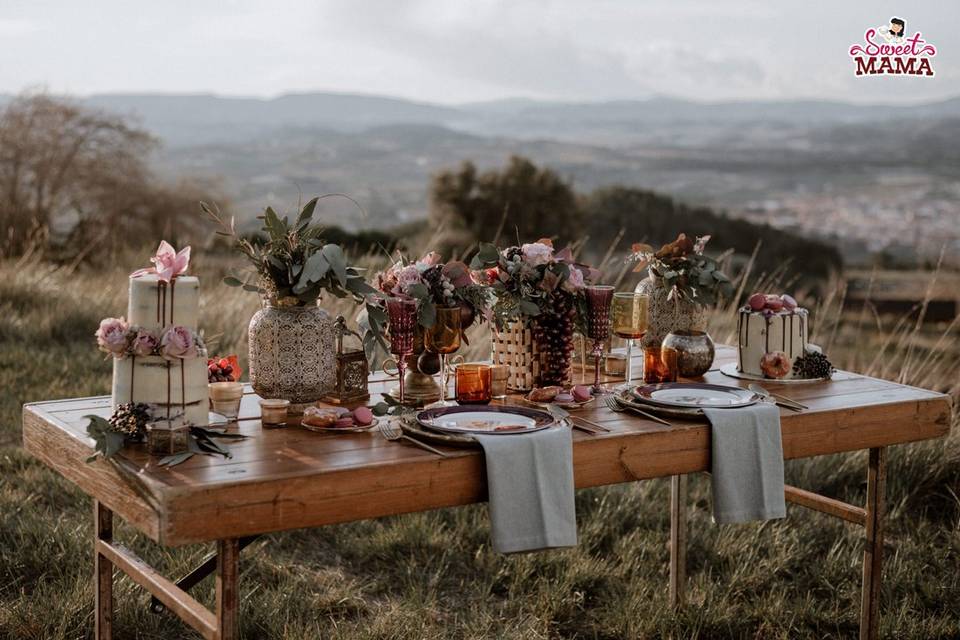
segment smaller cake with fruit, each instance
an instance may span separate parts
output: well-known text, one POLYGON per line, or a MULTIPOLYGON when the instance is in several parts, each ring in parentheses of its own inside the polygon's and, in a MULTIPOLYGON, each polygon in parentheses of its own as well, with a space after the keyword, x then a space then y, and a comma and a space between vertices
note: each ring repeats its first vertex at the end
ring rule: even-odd
POLYGON ((792 296, 785 294, 778 295, 774 294, 754 293, 738 313, 738 354, 737 371, 752 376, 781 380, 820 378, 829 378, 833 371, 832 366, 818 348, 808 343, 809 313, 805 308, 799 306, 792 296))

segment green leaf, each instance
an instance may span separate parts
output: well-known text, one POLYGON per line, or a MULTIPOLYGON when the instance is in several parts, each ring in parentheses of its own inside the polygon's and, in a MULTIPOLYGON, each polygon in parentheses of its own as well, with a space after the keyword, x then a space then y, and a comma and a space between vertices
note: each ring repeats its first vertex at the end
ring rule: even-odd
POLYGON ((535 303, 529 300, 521 298, 518 302, 520 309, 521 313, 528 316, 536 316, 540 314, 540 307, 535 303))
POLYGON ((241 287, 246 291, 251 292, 262 293, 265 291, 258 286, 249 284, 245 284, 241 287))
POLYGON ((299 228, 302 223, 309 222, 312 218, 319 199, 319 197, 314 197, 304 205, 297 219, 297 227, 299 228))
POLYGON ((348 278, 346 288, 351 292, 360 295, 376 294, 378 291, 366 282, 362 277, 356 276, 348 278))
POLYGON ((429 328, 433 326, 436 321, 436 307, 433 302, 427 299, 422 299, 419 304, 418 315, 419 323, 422 327, 429 328))
POLYGON ((243 286, 243 282, 237 278, 233 276, 227 276, 223 278, 223 283, 228 286, 235 287, 243 286))
POLYGON ((321 280, 329 270, 330 266, 329 262, 321 251, 310 256, 304 265, 298 281, 298 285, 306 285, 321 280))
POLYGON ((422 301, 428 299, 430 295, 427 287, 421 283, 414 283, 409 286, 407 290, 407 294, 412 297, 422 301))
POLYGON ((385 402, 381 401, 372 407, 372 411, 374 415, 379 417, 387 415, 389 409, 389 405, 385 402))
POLYGON ((157 462, 161 466, 170 467, 175 466, 185 461, 194 455, 193 451, 188 451, 162 458, 157 462))
POLYGON ((346 260, 340 246, 335 244, 327 244, 322 248, 322 253, 326 258, 340 283, 341 287, 346 286, 347 277, 346 268, 346 260))

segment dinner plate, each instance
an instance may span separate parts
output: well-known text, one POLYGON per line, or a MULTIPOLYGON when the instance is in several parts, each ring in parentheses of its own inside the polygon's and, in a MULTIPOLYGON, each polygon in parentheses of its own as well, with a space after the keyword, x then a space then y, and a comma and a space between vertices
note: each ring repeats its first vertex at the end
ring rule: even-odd
POLYGON ((547 411, 525 407, 504 405, 492 406, 455 406, 426 409, 417 413, 417 421, 425 427, 446 433, 459 433, 508 435, 534 432, 553 426, 557 421, 556 417, 547 411))
POLYGON ((777 379, 760 376, 740 371, 737 368, 737 363, 728 363, 720 368, 721 373, 732 378, 768 383, 785 384, 799 384, 821 382, 831 380, 830 376, 818 378, 801 378, 777 379))
POLYGON ((646 385, 636 388, 633 394, 644 402, 666 406, 688 408, 733 408, 751 405, 762 399, 756 393, 736 387, 702 383, 681 383, 677 382, 646 385))

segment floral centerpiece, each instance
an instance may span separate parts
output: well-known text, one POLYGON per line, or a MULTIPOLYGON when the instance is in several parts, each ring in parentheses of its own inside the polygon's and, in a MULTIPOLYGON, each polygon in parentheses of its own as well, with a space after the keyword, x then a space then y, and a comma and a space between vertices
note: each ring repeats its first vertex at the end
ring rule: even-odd
MULTIPOLYGON (((575 326, 582 326, 585 313, 584 287, 597 278, 597 271, 587 266, 576 263, 569 248, 556 252, 550 239, 541 239, 536 242, 500 249, 491 244, 482 244, 470 265, 477 271, 479 281, 490 285, 497 297, 492 311, 498 330, 517 329, 518 325, 529 326, 537 349, 539 374, 533 376, 532 384, 563 385, 568 379, 575 326)), ((512 374, 514 388, 528 386, 512 374)), ((495 360, 501 359, 497 352, 498 344, 495 339, 495 360)), ((526 377, 522 372, 514 372, 526 377)))
POLYGON ((225 220, 217 207, 201 203, 202 210, 219 228, 217 233, 229 239, 233 247, 248 259, 250 267, 244 274, 227 276, 223 283, 261 294, 265 306, 252 317, 249 327, 249 376, 255 391, 263 397, 289 399, 294 413, 323 397, 335 384, 335 328, 333 319, 318 305, 324 292, 339 298, 351 298, 358 304, 366 303, 374 290, 364 279, 360 268, 349 265, 341 246, 323 240, 324 226, 313 222, 314 213, 321 196, 308 201, 291 221, 287 216, 281 217, 269 206, 259 218, 263 223, 260 242, 238 235, 233 218, 225 220))
POLYGON ((681 232, 676 239, 657 250, 646 244, 634 244, 629 260, 637 260, 636 272, 648 269, 649 277, 638 284, 636 290, 649 296, 649 319, 648 328, 643 340, 644 346, 659 346, 668 334, 680 332, 697 336, 707 341, 705 308, 716 303, 720 296, 732 297, 733 289, 730 279, 720 268, 716 260, 706 255, 704 251, 710 235, 692 238, 681 232))
POLYGON ((478 281, 465 263, 458 261, 442 263, 440 254, 431 251, 413 263, 402 258, 375 276, 375 286, 381 293, 394 296, 403 295, 415 298, 418 302, 418 318, 420 326, 426 328, 433 326, 437 307, 459 306, 461 311, 461 330, 468 328, 475 320, 485 318, 495 300, 492 290, 488 285, 478 281))

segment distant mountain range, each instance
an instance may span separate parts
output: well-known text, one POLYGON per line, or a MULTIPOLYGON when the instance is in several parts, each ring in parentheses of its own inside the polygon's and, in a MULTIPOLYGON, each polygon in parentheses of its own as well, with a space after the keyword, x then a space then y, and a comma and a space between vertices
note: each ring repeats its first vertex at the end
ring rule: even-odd
POLYGON ((136 117, 143 125, 171 145, 237 142, 283 128, 316 128, 350 132, 388 125, 431 125, 479 134, 529 138, 537 137, 609 144, 650 141, 652 127, 707 129, 728 126, 771 126, 788 128, 862 123, 904 119, 960 117, 960 97, 917 106, 867 105, 822 101, 756 101, 705 103, 661 97, 647 99, 575 103, 512 99, 447 106, 388 97, 318 92, 280 95, 274 98, 227 97, 210 94, 101 94, 79 99, 86 105, 136 117))

